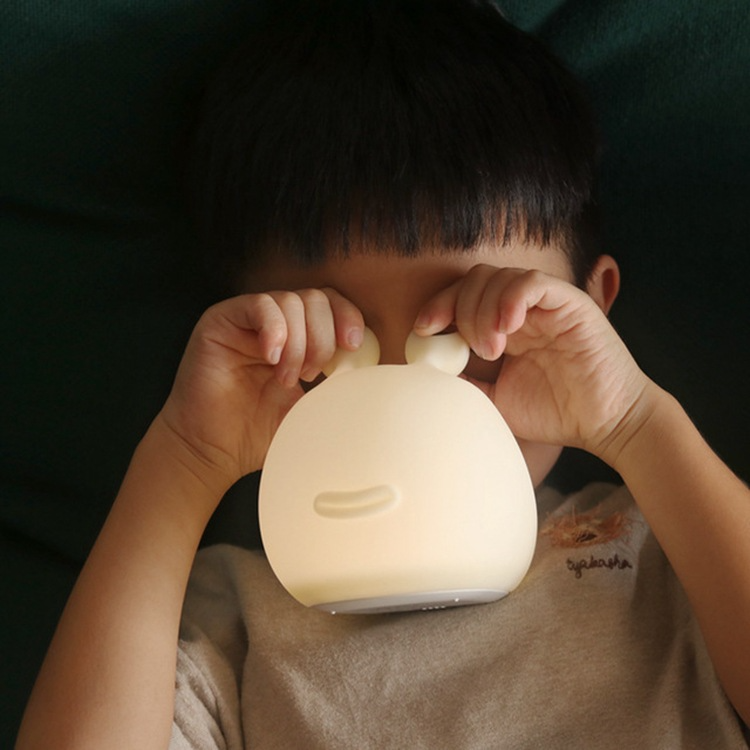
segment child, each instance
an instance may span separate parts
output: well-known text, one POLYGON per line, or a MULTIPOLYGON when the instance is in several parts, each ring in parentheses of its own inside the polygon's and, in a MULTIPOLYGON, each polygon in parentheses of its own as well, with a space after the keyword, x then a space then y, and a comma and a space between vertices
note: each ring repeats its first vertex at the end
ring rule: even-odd
POLYGON ((707 447, 679 405, 639 369, 606 318, 620 285, 617 264, 597 251, 593 205, 594 137, 589 115, 573 80, 534 40, 511 28, 489 2, 461 0, 334 0, 277 4, 239 55, 234 57, 209 96, 196 145, 195 178, 204 202, 199 213, 222 272, 233 277, 240 293, 206 311, 192 335, 168 400, 138 447, 115 503, 65 610, 28 707, 17 748, 464 747, 745 747, 739 720, 750 718, 750 501, 747 490, 707 447), (357 349, 365 323, 377 333, 384 362, 402 362, 404 341, 411 329, 426 337, 455 325, 475 352, 464 375, 494 402, 517 436, 538 492, 541 532, 533 566, 516 593, 494 604, 423 614, 335 617, 299 606, 281 589, 261 554, 223 546, 195 553, 205 526, 227 489, 243 475, 260 469, 276 426, 338 347, 357 349), (586 449, 620 472, 628 489, 595 485, 566 500, 542 483, 565 445, 586 449))

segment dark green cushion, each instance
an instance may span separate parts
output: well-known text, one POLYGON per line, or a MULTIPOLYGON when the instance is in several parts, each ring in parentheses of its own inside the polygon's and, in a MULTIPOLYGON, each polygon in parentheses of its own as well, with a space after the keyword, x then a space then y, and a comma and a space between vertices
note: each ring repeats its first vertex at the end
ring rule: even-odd
MULTIPOLYGON (((165 396, 186 337, 210 294, 182 205, 179 188, 182 138, 200 81, 252 21, 256 4, 245 0, 54 2, 6 3, 0 13, 3 64, 0 70, 0 197, 2 392, 0 419, 0 534, 3 689, 0 746, 10 747, 22 706, 65 597, 106 513, 135 444, 165 396)), ((624 290, 612 316, 647 372, 677 395, 724 458, 747 479, 750 475, 746 436, 748 360, 747 347, 750 209, 750 23, 745 0, 710 3, 690 1, 611 0, 589 3, 517 0, 503 4, 512 21, 539 32, 586 81, 600 114, 604 137, 603 204, 609 217, 605 249, 622 261, 624 290)), ((256 538, 250 492, 227 503, 210 531, 211 539, 243 540, 256 538)), ((571 454, 556 475, 561 485, 581 484, 595 467, 571 454)))
POLYGON ((250 23, 256 4, 242 0, 176 0, 89 2, 29 0, 3 4, 0 14, 3 64, 0 68, 0 171, 2 272, 0 276, 2 391, 0 419, 0 516, 2 652, 0 747, 11 747, 18 718, 64 599, 115 494, 133 448, 165 396, 187 336, 208 297, 198 252, 181 205, 180 172, 182 141, 199 83, 250 23))

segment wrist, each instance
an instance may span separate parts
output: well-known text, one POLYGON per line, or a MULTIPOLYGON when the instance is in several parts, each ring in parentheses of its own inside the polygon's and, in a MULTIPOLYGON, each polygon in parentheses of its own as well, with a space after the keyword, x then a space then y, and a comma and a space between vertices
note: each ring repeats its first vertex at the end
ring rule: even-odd
POLYGON ((159 414, 150 426, 134 453, 119 496, 117 501, 135 502, 144 506, 142 511, 170 516, 189 536, 197 541, 222 498, 233 482, 228 474, 219 471, 193 452, 190 448, 159 414))
POLYGON ((656 456, 657 450, 676 428, 681 419, 689 421, 681 407, 673 396, 649 379, 638 398, 618 425, 606 447, 599 456, 623 477, 629 474, 633 468, 649 462, 656 456))

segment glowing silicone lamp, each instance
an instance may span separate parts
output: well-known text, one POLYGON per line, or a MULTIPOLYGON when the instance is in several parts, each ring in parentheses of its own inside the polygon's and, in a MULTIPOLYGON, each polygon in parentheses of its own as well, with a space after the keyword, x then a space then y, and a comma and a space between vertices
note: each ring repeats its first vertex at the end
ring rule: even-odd
POLYGON ((379 345, 369 329, 362 347, 355 353, 339 350, 326 371, 329 377, 299 400, 284 419, 270 445, 261 480, 259 510, 262 539, 270 565, 283 586, 302 604, 333 612, 357 613, 428 609, 492 601, 507 595, 520 583, 531 563, 536 541, 537 517, 532 483, 515 439, 491 400, 475 386, 457 377, 466 365, 470 349, 458 334, 422 338, 412 335, 406 345, 407 365, 379 365, 379 345))

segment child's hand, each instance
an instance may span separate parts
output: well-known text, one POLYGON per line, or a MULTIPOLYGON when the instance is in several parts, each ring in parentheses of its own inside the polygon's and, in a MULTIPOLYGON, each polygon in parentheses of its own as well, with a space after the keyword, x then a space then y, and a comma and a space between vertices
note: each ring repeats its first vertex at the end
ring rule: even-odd
POLYGON ((243 295, 221 302, 204 313, 190 338, 171 393, 160 415, 164 423, 197 460, 196 465, 204 480, 227 487, 239 478, 261 467, 269 444, 282 418, 303 393, 299 380, 313 380, 338 346, 355 350, 361 342, 364 323, 358 309, 332 289, 243 295))
POLYGON ((489 361, 504 357, 496 383, 474 382, 491 397, 517 437, 536 442, 580 447, 613 463, 624 439, 642 416, 649 382, 591 296, 561 279, 540 272, 479 266, 437 295, 421 309, 415 329, 422 335, 431 335, 454 323, 476 354, 489 361))

